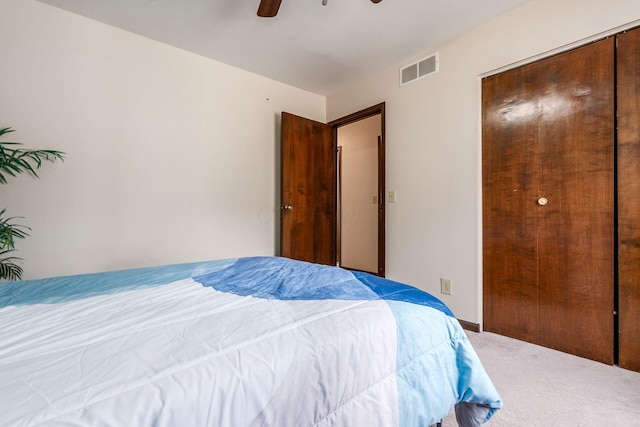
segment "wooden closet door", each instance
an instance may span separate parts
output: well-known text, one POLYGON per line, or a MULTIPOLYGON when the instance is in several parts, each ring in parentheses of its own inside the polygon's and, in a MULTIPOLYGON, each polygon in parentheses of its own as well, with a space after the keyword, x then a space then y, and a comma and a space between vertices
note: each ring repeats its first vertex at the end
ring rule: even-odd
POLYGON ((537 241, 537 217, 534 211, 538 185, 536 146, 538 127, 533 118, 536 114, 537 106, 529 100, 535 95, 535 88, 524 82, 528 79, 526 69, 518 68, 484 80, 482 88, 483 134, 483 235, 484 329, 521 340, 536 342, 538 334, 537 241))
POLYGON ((614 39, 607 39, 488 78, 483 81, 483 183, 484 279, 485 329, 606 363, 613 363, 614 183, 614 39))
POLYGON ((617 65, 618 129, 618 260, 619 306, 619 365, 624 368, 640 371, 640 28, 618 36, 617 65))

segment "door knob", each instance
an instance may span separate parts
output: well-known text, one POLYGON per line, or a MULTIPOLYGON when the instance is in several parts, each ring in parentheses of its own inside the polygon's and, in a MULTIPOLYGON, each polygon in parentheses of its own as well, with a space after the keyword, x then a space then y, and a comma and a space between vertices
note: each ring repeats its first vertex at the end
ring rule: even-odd
POLYGON ((537 202, 540 206, 543 206, 547 204, 548 203, 548 199, 544 197, 542 197, 538 199, 537 202))
POLYGON ((290 211, 294 208, 290 205, 283 205, 282 208, 282 210, 286 211, 290 211))

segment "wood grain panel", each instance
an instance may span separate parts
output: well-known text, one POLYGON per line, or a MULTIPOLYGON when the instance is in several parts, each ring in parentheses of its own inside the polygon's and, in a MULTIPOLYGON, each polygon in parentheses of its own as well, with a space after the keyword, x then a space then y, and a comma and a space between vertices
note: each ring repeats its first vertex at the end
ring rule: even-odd
POLYGON ((282 139, 281 155, 282 181, 282 206, 291 206, 291 210, 281 210, 281 255, 290 258, 335 266, 336 212, 336 152, 332 126, 283 112, 281 125, 282 139))
POLYGON ((613 98, 614 42, 609 39, 542 60, 483 80, 483 221, 484 315, 485 329, 608 363, 613 363, 613 221, 614 121, 613 98), (543 196, 549 202, 544 205, 536 203, 543 196))
POLYGON ((539 197, 547 197, 548 205, 536 207, 538 215, 539 287, 539 344, 613 365, 614 253, 614 65, 615 39, 609 38, 545 60, 533 67, 539 89, 540 114, 538 118, 539 197))
POLYGON ((516 69, 483 80, 482 95, 483 127, 483 271, 484 329, 534 343, 537 338, 537 313, 538 307, 536 239, 537 219, 530 206, 538 186, 535 172, 538 168, 535 147, 537 136, 537 126, 533 120, 525 120, 535 109, 529 102, 532 88, 524 81, 526 77, 522 69, 516 69))
POLYGON ((618 130, 618 267, 619 298, 619 365, 624 368, 640 371, 640 28, 618 36, 617 66, 618 130))

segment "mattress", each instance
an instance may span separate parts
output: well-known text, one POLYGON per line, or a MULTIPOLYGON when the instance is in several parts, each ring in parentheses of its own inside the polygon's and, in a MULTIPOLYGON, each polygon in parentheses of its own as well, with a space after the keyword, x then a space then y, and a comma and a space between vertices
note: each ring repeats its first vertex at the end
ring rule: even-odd
POLYGON ((251 257, 6 283, 0 285, 0 425, 15 426, 353 426, 430 426, 445 417, 454 405, 464 403, 487 407, 485 422, 502 406, 501 399, 454 315, 441 300, 410 286, 363 273, 276 257, 251 257))

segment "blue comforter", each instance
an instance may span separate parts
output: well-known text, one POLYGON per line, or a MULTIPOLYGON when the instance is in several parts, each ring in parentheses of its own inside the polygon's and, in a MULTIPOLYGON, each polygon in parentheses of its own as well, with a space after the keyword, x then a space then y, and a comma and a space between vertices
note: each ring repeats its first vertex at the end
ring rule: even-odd
POLYGON ((455 317, 441 301, 412 287, 367 274, 281 258, 255 257, 0 284, 0 425, 160 426, 428 426, 445 417, 458 401, 489 405, 488 420, 501 405, 500 398, 455 317))

